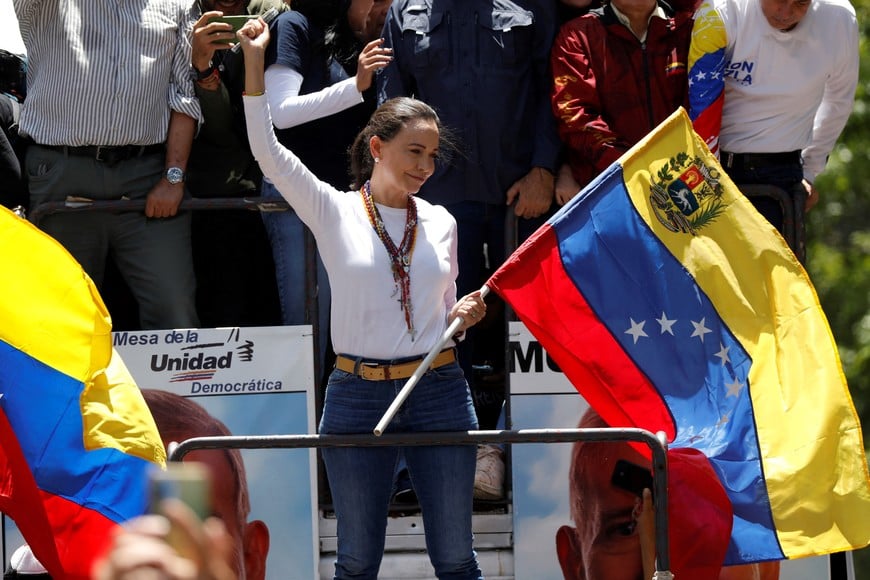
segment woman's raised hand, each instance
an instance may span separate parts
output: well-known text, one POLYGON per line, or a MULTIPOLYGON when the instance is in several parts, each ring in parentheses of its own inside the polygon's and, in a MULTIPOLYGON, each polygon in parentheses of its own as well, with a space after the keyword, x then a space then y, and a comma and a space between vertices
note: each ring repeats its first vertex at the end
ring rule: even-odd
POLYGON ((264 95, 265 90, 265 81, 264 77, 265 63, 265 50, 268 45, 270 38, 269 28, 261 18, 250 20, 238 31, 237 36, 244 55, 245 65, 245 94, 252 96, 264 95))
POLYGON ((383 47, 383 39, 379 38, 368 43, 361 52, 358 58, 358 65, 356 77, 356 85, 359 92, 367 90, 371 85, 374 73, 378 70, 387 66, 392 60, 392 49, 383 47))
POLYGON ((242 47, 243 51, 255 50, 264 51, 270 40, 270 34, 268 26, 261 18, 247 21, 244 25, 237 33, 237 37, 242 47))

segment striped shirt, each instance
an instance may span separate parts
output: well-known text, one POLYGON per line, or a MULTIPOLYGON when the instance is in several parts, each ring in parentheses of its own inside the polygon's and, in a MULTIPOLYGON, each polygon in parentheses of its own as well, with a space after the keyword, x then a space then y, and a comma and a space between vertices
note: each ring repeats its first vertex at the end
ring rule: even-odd
POLYGON ((28 57, 27 98, 22 110, 20 130, 39 144, 83 146, 149 145, 166 141, 171 109, 201 121, 201 111, 188 73, 191 60, 191 33, 198 14, 193 0, 13 0, 28 57))

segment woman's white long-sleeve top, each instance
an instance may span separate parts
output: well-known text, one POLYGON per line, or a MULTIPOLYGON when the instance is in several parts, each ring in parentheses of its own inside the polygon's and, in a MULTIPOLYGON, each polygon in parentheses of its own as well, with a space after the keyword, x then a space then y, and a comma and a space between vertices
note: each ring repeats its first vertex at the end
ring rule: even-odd
MULTIPOLYGON (((447 328, 447 315, 456 301, 457 251, 456 221, 447 210, 417 197, 418 229, 410 266, 411 300, 416 337, 409 335, 387 251, 372 227, 359 191, 340 191, 316 178, 293 154, 275 139, 266 95, 244 97, 251 149, 265 176, 269 178, 313 233, 329 277, 332 294, 331 313, 331 330, 334 349, 337 353, 380 359, 388 359, 425 354, 435 345, 447 328)), ((387 231, 397 247, 401 243, 406 219, 406 210, 377 205, 387 231)))

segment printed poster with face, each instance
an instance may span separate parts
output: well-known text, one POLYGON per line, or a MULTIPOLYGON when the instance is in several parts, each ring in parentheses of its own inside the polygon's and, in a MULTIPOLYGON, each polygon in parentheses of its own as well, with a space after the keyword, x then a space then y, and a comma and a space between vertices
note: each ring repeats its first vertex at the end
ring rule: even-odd
MULTIPOLYGON (((114 333, 114 344, 140 388, 166 391, 190 399, 223 423, 233 435, 316 434, 312 334, 310 326, 261 327, 127 332, 114 333)), ((265 524, 270 538, 268 552, 254 549, 253 560, 265 557, 267 580, 285 579, 290 569, 301 578, 315 578, 319 556, 317 514, 316 453, 310 449, 259 449, 241 451, 250 495, 251 511, 247 521, 259 520, 265 524)), ((227 494, 216 488, 214 501, 230 502, 227 494)), ((244 532, 252 526, 240 521, 245 539, 244 532)), ((248 566, 257 566, 258 562, 247 562, 248 566)), ((217 452, 201 451, 204 455, 217 452)))

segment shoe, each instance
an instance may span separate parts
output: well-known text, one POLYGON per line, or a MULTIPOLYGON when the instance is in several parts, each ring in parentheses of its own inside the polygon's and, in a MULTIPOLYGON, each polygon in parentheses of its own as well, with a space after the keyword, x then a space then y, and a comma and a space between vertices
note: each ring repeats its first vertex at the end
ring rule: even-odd
POLYGON ((475 499, 490 500, 498 500, 504 497, 503 487, 505 467, 503 459, 503 451, 496 446, 487 444, 478 446, 477 451, 477 461, 473 495, 475 499))

